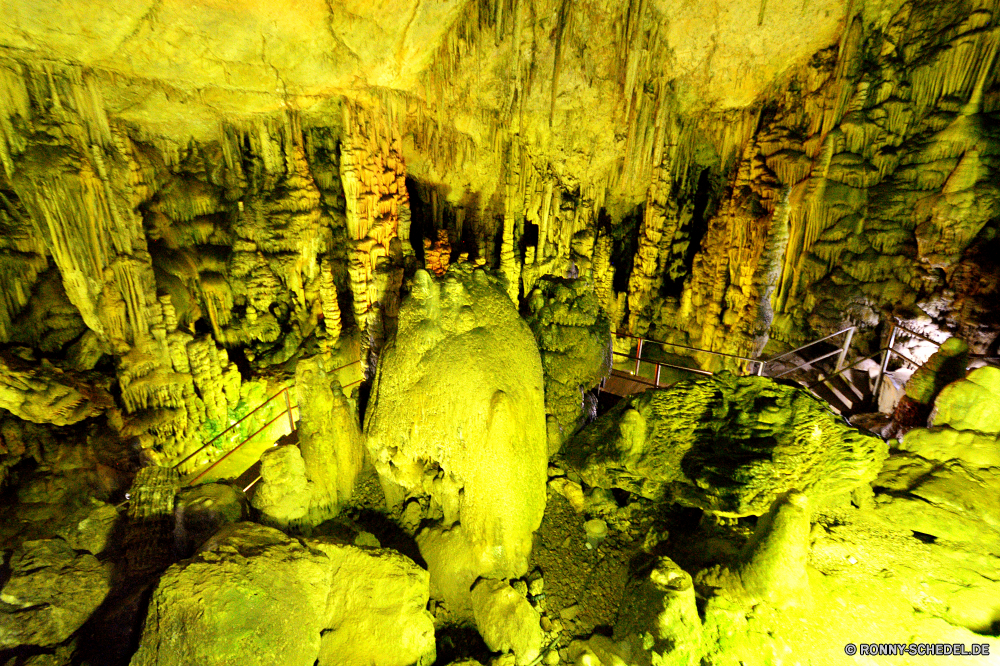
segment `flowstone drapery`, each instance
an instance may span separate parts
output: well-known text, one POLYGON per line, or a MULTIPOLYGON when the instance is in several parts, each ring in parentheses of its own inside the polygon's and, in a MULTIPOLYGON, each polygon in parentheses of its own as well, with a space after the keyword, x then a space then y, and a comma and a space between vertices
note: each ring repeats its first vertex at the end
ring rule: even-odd
MULTIPOLYGON (((519 317, 499 280, 461 263, 439 280, 420 270, 415 275, 411 294, 401 309, 398 335, 382 354, 365 423, 366 445, 385 486, 398 488, 396 499, 429 495, 433 505, 430 516, 440 518, 439 527, 428 528, 431 533, 451 528, 451 548, 422 549, 433 575, 436 567, 464 567, 470 586, 477 576, 501 577, 525 574, 533 531, 538 527, 544 508, 547 455, 542 370, 536 343, 526 324, 519 317)), ((436 539, 427 534, 417 538, 426 544, 436 539)))

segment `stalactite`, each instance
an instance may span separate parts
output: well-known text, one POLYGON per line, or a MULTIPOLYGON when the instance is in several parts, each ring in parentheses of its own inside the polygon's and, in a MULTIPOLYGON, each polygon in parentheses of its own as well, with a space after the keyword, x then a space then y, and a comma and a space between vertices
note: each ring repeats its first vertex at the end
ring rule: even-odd
POLYGON ((332 267, 329 259, 323 258, 321 266, 321 272, 320 295, 324 317, 324 326, 328 336, 335 340, 340 337, 342 326, 337 290, 333 277, 332 267))
POLYGON ((399 238, 399 210, 407 201, 405 182, 405 165, 401 153, 400 138, 397 128, 388 120, 360 107, 345 107, 345 124, 348 130, 341 144, 341 178, 345 195, 347 227, 354 248, 349 263, 355 318, 362 333, 363 355, 367 356, 370 347, 376 354, 383 344, 386 328, 395 326, 392 320, 398 298, 398 285, 401 281, 402 244, 399 238), (391 321, 381 321, 387 314, 391 321))
POLYGON ((665 162, 657 171, 657 177, 649 187, 640 228, 638 248, 629 282, 628 294, 629 320, 628 328, 630 333, 641 336, 645 334, 652 320, 652 313, 648 310, 658 291, 658 287, 664 276, 661 270, 661 243, 664 238, 673 239, 679 230, 679 215, 672 191, 671 165, 665 162))

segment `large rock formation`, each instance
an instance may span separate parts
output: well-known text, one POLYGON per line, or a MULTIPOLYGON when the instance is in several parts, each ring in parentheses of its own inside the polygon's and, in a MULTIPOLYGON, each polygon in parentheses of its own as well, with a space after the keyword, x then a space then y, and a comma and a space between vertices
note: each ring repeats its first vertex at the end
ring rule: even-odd
POLYGON ((709 378, 681 381, 669 388, 647 391, 625 400, 574 438, 569 456, 580 465, 583 478, 592 486, 622 488, 650 498, 671 500, 725 516, 763 515, 777 498, 792 490, 818 501, 845 494, 875 479, 887 454, 886 444, 879 438, 851 427, 806 391, 760 377, 740 377, 724 374, 709 378))
MULTIPOLYGON (((398 332, 381 357, 366 418, 366 444, 384 484, 403 491, 395 497, 429 495, 446 529, 458 523, 460 538, 439 555, 456 564, 469 552, 476 563, 470 583, 478 576, 504 577, 525 574, 533 531, 539 526, 544 508, 547 457, 541 362, 534 338, 513 307, 500 282, 483 271, 457 267, 439 281, 418 270, 409 299, 401 307, 398 332)), ((424 553, 433 570, 432 557, 424 553)))
POLYGON ((76 553, 72 547, 60 539, 26 541, 10 559, 10 577, 0 592, 0 650, 21 646, 52 646, 63 642, 79 629, 106 597, 110 589, 110 570, 92 555, 76 553))
POLYGON ((407 666, 434 662, 433 621, 425 609, 428 597, 427 573, 396 552, 362 549, 328 542, 292 540, 274 529, 242 522, 216 535, 195 557, 171 567, 161 579, 152 598, 140 646, 131 663, 135 666, 147 664, 274 664, 369 666, 407 666))
POLYGON ((539 281, 527 298, 530 315, 526 318, 538 342, 545 376, 545 394, 550 454, 555 452, 584 422, 595 405, 587 403, 587 392, 598 385, 611 371, 612 361, 610 328, 607 316, 602 312, 591 280, 584 278, 573 280, 562 280, 547 278, 539 281))

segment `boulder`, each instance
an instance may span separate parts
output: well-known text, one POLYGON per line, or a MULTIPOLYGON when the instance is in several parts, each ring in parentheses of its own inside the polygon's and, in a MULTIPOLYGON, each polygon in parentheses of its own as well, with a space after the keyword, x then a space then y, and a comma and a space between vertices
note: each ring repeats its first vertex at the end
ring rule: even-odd
POLYGON ((386 549, 369 549, 314 540, 309 540, 307 545, 327 554, 335 573, 327 604, 318 660, 319 666, 430 666, 435 660, 436 652, 433 617, 426 609, 429 599, 429 573, 400 553, 386 549))
POLYGON ((679 382, 668 388, 646 391, 623 400, 615 408, 579 433, 567 452, 567 460, 580 467, 583 479, 590 485, 606 488, 619 487, 652 500, 665 499, 725 516, 764 515, 776 499, 795 489, 814 501, 840 496, 874 480, 888 453, 883 439, 852 427, 807 391, 763 377, 738 377, 722 373, 712 377, 679 382))
POLYGON ((1000 434, 1000 368, 986 366, 974 370, 963 379, 954 382, 943 388, 936 398, 928 425, 939 427, 946 426, 954 430, 969 431, 994 435, 1000 434))
POLYGON ((532 662, 538 657, 541 649, 542 633, 539 614, 524 597, 515 590, 505 581, 484 579, 479 581, 472 590, 472 602, 476 626, 488 647, 494 652, 512 652, 518 666, 523 666, 532 662))
POLYGON ((194 558, 171 566, 162 576, 151 600, 139 648, 131 661, 132 665, 166 666, 188 664, 220 665, 225 664, 279 664, 311 666, 318 656, 325 609, 332 583, 333 571, 326 555, 315 551, 273 529, 248 523, 238 523, 229 527, 208 542, 194 558))
POLYGON ((112 533, 115 529, 120 517, 118 510, 112 505, 90 498, 86 504, 70 514, 57 532, 73 549, 85 551, 98 555, 104 552, 109 545, 112 533))
POLYGON ((236 523, 221 530, 191 559, 171 566, 164 574, 151 600, 140 646, 132 660, 132 665, 231 664, 262 664, 363 666, 403 666, 432 663, 435 651, 432 618, 425 608, 429 596, 427 573, 399 553, 377 549, 365 549, 330 541, 293 539, 272 528, 250 523, 236 523))
POLYGON ((919 368, 912 375, 906 385, 905 392, 908 397, 919 404, 930 405, 941 390, 949 384, 964 377, 968 363, 969 348, 967 343, 960 338, 952 337, 945 341, 935 353, 919 368))
POLYGON ((20 646, 52 646, 64 641, 77 631, 104 600, 110 589, 109 570, 91 554, 79 554, 62 539, 44 539, 24 542, 12 556, 10 562, 11 576, 0 592, 0 650, 20 646))
POLYGON ((977 468, 960 460, 951 460, 943 463, 905 454, 892 456, 875 485, 893 491, 893 496, 883 496, 879 508, 880 515, 896 526, 943 540, 973 544, 978 548, 1000 555, 1000 467, 977 468))
POLYGON ((224 483, 209 483, 182 490, 177 497, 175 505, 175 515, 176 525, 175 534, 178 551, 189 556, 198 547, 225 525, 238 522, 244 519, 247 511, 247 501, 244 493, 232 485, 224 483))
POLYGON ((479 576, 479 572, 490 568, 488 555, 476 547, 475 543, 471 543, 460 524, 448 529, 434 526, 423 529, 416 537, 416 541, 430 573, 430 589, 432 597, 444 602, 450 613, 457 618, 468 619, 472 617, 471 588, 479 576))
MULTIPOLYGON (((665 664, 691 666, 700 663, 702 628, 695 601, 695 590, 691 576, 669 558, 659 557, 647 575, 631 582, 625 592, 614 633, 621 650, 633 656, 633 662, 642 666, 665 664)), ((600 646, 590 645, 591 649, 600 654, 600 646)))
POLYGON ((916 454, 928 460, 943 461, 959 459, 973 467, 1000 467, 1000 436, 980 433, 975 431, 957 430, 947 427, 934 427, 930 428, 918 428, 908 431, 899 442, 899 449, 916 454))
POLYGON ((312 491, 306 472, 306 467, 301 452, 296 445, 284 444, 266 450, 260 457, 261 468, 260 473, 261 479, 256 488, 251 501, 252 506, 261 513, 262 521, 270 525, 285 527, 303 519, 308 514, 312 495, 312 491))
POLYGON ((461 522, 464 546, 475 551, 467 557, 453 552, 446 556, 483 562, 476 575, 499 578, 526 574, 533 533, 540 524, 545 505, 547 452, 542 369, 536 342, 499 281, 482 270, 459 263, 438 280, 421 270, 414 275, 411 293, 400 309, 398 335, 383 349, 366 416, 366 445, 385 486, 400 488, 392 497, 431 496, 432 504, 441 508, 446 529, 456 520, 461 522))

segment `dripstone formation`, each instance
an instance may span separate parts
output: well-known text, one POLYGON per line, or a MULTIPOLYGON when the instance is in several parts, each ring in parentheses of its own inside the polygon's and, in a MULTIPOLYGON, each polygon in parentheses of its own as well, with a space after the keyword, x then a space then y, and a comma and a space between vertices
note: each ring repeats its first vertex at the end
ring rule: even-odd
POLYGON ((844 664, 846 640, 878 639, 980 645, 1000 637, 1000 453, 1000 0, 692 0, 688 2, 533 0, 268 1, 6 0, 0 13, 0 666, 117 666, 178 663, 397 666, 844 664))

